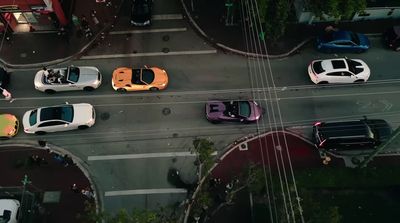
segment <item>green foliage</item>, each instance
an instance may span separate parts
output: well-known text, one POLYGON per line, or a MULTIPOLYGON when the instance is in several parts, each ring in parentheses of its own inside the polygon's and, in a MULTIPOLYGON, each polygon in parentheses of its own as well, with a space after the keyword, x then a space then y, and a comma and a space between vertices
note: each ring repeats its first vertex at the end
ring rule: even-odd
POLYGON ((206 139, 198 138, 200 139, 196 139, 193 141, 193 145, 195 149, 198 154, 200 163, 204 164, 203 165, 204 171, 206 171, 211 167, 213 163, 212 154, 215 150, 214 145, 214 143, 206 139))
POLYGON ((267 15, 266 14, 268 5, 270 1, 271 0, 257 0, 258 11, 259 13, 259 17, 262 23, 263 23, 266 21, 266 17, 267 15))
POLYGON ((324 18, 323 15, 331 16, 337 19, 337 20, 342 19, 350 19, 354 13, 363 11, 366 7, 366 0, 308 0, 308 5, 307 5, 310 9, 316 16, 320 18, 324 18))
POLYGON ((209 189, 209 185, 207 184, 203 184, 202 188, 198 193, 196 196, 196 199, 192 206, 191 213, 192 216, 200 216, 203 211, 207 211, 206 210, 214 205, 213 199, 212 199, 210 194, 208 190, 209 189))
POLYGON ((278 39, 285 33, 285 31, 289 15, 290 8, 290 4, 289 1, 285 0, 277 0, 273 1, 268 1, 268 4, 266 8, 266 15, 268 19, 265 22, 265 27, 266 35, 267 39, 268 39, 275 42, 278 39))
POLYGON ((264 171, 262 167, 258 165, 251 164, 242 174, 240 178, 240 181, 245 183, 250 191, 256 195, 260 195, 261 193, 265 192, 265 180, 264 171))

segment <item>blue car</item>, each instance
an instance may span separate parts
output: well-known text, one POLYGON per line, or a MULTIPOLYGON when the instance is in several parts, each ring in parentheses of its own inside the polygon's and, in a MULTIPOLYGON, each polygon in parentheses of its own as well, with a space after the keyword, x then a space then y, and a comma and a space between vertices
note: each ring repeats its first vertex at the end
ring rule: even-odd
POLYGON ((366 51, 370 48, 370 43, 367 37, 363 34, 353 32, 349 31, 338 30, 336 31, 332 31, 326 32, 322 35, 317 37, 317 49, 323 52, 328 53, 361 53, 366 51))

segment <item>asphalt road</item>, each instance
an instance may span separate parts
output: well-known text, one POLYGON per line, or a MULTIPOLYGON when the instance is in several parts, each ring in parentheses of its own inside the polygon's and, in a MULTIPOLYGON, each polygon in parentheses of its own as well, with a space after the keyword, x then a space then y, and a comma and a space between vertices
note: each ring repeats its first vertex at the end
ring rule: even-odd
POLYGON ((372 49, 364 54, 346 55, 352 58, 359 58, 365 60, 371 68, 371 77, 369 83, 357 85, 339 85, 323 87, 312 84, 306 72, 307 65, 314 59, 342 56, 317 53, 311 45, 302 50, 300 54, 283 59, 271 61, 272 74, 266 60, 249 59, 240 56, 221 53, 203 42, 180 16, 178 7, 168 6, 166 11, 160 11, 163 7, 156 8, 155 14, 168 14, 173 16, 155 21, 150 31, 145 29, 132 30, 125 27, 123 18, 116 28, 117 33, 110 35, 96 48, 91 51, 83 59, 60 65, 93 65, 98 67, 103 75, 103 85, 93 92, 68 92, 49 95, 36 91, 33 86, 33 80, 36 70, 14 71, 10 88, 16 100, 12 103, 1 101, 0 113, 7 112, 15 114, 21 118, 24 112, 35 107, 60 104, 67 101, 71 103, 85 102, 95 105, 97 116, 95 127, 85 130, 48 134, 43 136, 29 135, 22 132, 9 142, 43 139, 69 150, 86 162, 103 195, 105 209, 111 211, 122 208, 150 208, 182 201, 185 197, 185 191, 170 184, 167 180, 168 168, 178 168, 187 182, 193 182, 196 178, 195 156, 192 152, 192 140, 196 137, 206 137, 213 141, 219 151, 237 138, 252 133, 282 126, 302 127, 309 128, 314 121, 329 120, 358 119, 365 115, 371 118, 383 118, 389 121, 393 127, 399 126, 400 120, 400 87, 400 63, 400 54, 383 49, 378 38, 371 38, 372 49), (140 66, 145 64, 159 66, 166 69, 170 78, 170 84, 167 90, 154 93, 147 92, 119 94, 111 89, 111 75, 114 68, 121 66, 140 66), (204 115, 204 103, 211 99, 248 99, 253 98, 266 108, 267 114, 258 124, 243 125, 237 124, 227 124, 215 125, 208 123, 204 115), (168 48, 168 54, 162 51, 168 48))

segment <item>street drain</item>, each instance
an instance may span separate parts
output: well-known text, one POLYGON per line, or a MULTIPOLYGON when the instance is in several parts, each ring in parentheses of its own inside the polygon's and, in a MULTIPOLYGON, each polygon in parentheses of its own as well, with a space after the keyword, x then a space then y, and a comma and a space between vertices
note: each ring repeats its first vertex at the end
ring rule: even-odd
POLYGON ((169 41, 170 38, 169 35, 164 35, 162 38, 163 41, 169 41))
POLYGON ((108 112, 104 112, 106 113, 102 113, 100 116, 100 119, 104 121, 109 119, 110 118, 110 114, 108 112))
POLYGON ((162 114, 165 115, 169 115, 171 113, 171 109, 169 108, 165 108, 162 110, 162 114))

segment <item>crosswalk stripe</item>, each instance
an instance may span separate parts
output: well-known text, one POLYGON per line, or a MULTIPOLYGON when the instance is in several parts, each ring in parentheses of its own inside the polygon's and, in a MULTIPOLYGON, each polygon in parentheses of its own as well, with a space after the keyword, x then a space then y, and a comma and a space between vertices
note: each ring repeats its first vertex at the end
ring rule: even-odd
POLYGON ((183 16, 180 14, 161 14, 157 15, 153 15, 152 17, 152 20, 176 20, 183 19, 183 16))
POLYGON ((79 59, 105 59, 118 58, 137 57, 141 57, 160 56, 170 56, 189 55, 194 55, 209 54, 213 54, 217 53, 217 50, 200 50, 198 51, 175 51, 166 53, 162 52, 141 53, 139 53, 121 54, 101 55, 83 56, 79 59))
POLYGON ((128 190, 110 191, 106 191, 104 195, 106 197, 116 196, 133 195, 140 195, 159 194, 170 194, 183 193, 187 193, 187 190, 183 188, 162 188, 158 189, 146 189, 128 190))
POLYGON ((153 29, 139 30, 135 30, 117 31, 112 31, 108 33, 111 35, 129 34, 133 34, 150 33, 169 32, 178 32, 187 31, 187 28, 185 27, 183 28, 173 28, 157 29, 153 29))

